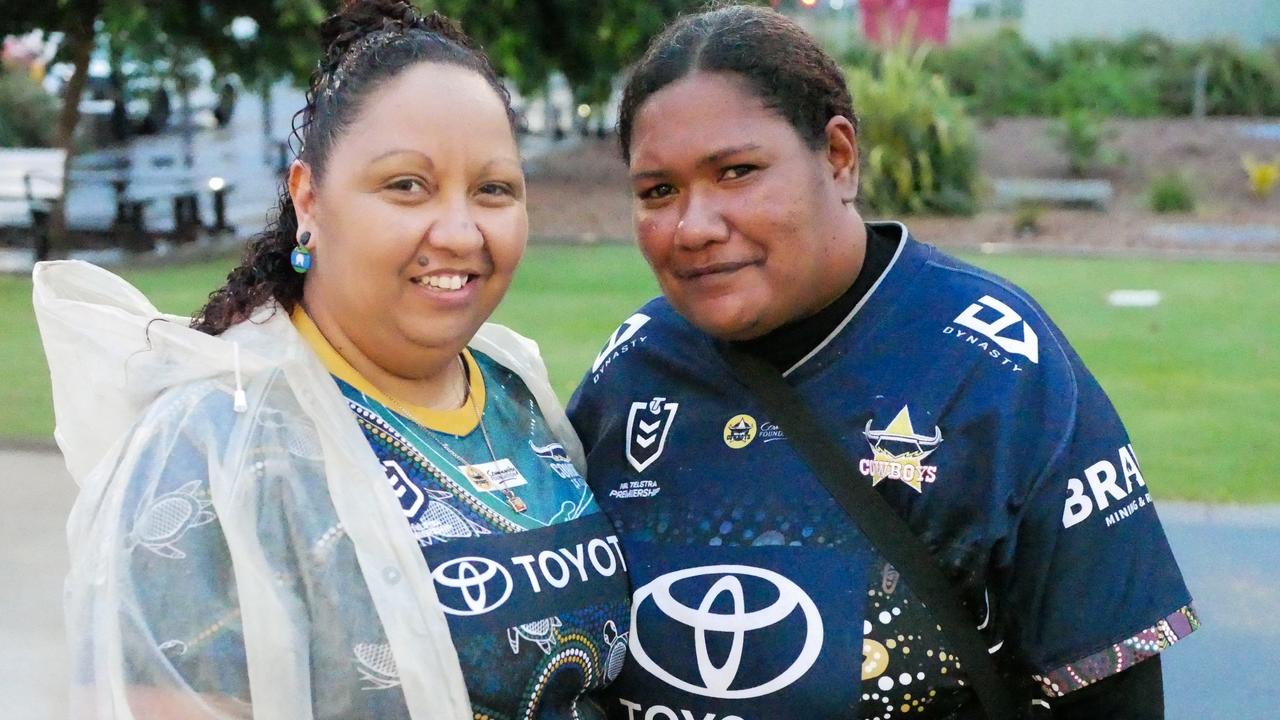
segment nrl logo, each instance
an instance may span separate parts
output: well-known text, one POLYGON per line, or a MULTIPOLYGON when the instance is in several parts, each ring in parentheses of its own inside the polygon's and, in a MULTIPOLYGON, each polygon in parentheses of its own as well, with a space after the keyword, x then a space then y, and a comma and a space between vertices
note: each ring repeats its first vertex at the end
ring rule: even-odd
POLYGON ((628 416, 625 453, 627 460, 637 472, 642 472, 654 462, 663 452, 668 434, 678 407, 678 403, 669 402, 663 397, 656 397, 648 401, 632 402, 628 416))
POLYGON ((907 406, 904 406, 885 429, 872 430, 872 419, 868 421, 863 433, 873 452, 873 459, 862 459, 859 464, 860 473, 872 479, 873 486, 886 479, 899 480, 918 492, 922 492, 922 483, 932 483, 936 480, 937 466, 923 465, 922 461, 934 451, 942 440, 940 429, 936 426, 933 437, 918 435, 914 430, 907 406))

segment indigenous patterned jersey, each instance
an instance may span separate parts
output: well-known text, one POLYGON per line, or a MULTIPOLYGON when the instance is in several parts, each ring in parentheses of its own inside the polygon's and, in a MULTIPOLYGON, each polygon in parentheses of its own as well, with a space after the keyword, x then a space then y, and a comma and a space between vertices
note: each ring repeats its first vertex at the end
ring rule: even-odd
MULTIPOLYGON (((848 481, 871 483, 906 520, 949 575, 1001 666, 1043 692, 1039 703, 1086 685, 1160 651, 1198 626, 1128 436, 1103 391, 1038 305, 1010 284, 908 238, 904 227, 898 254, 868 296, 817 348, 785 373, 822 425, 846 450, 859 475, 848 481)), ((629 318, 613 335, 576 392, 569 411, 587 449, 590 483, 622 539, 634 586, 630 661, 610 691, 609 715, 616 718, 931 717, 965 717, 975 707, 960 662, 951 655, 931 614, 913 597, 907 581, 886 565, 799 458, 789 437, 733 375, 713 342, 658 298, 629 318)))
POLYGON ((338 383, 386 472, 436 581, 436 592, 448 618, 476 718, 601 718, 601 711, 582 694, 611 682, 625 658, 628 625, 626 568, 616 536, 562 447, 546 428, 535 403, 517 376, 477 352, 474 366, 485 378, 484 425, 458 435, 418 424, 340 379, 338 383), (467 464, 481 468, 485 475, 467 473, 467 464))

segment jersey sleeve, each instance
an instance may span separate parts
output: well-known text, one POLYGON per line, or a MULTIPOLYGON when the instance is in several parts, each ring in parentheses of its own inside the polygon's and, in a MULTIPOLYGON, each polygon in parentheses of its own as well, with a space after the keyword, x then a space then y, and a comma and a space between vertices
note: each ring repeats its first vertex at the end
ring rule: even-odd
MULTIPOLYGON (((603 396, 608 391, 593 382, 589 373, 580 383, 571 397, 566 409, 567 416, 582 445, 584 456, 588 458, 606 435, 610 419, 602 416, 602 408, 607 402, 603 396)), ((589 482, 593 479, 588 475, 589 482)))
POLYGON ((596 443, 595 430, 598 425, 594 406, 589 396, 591 391, 581 384, 574 392, 566 409, 568 417, 583 444, 584 453, 589 454, 596 443))
POLYGON ((252 716, 244 643, 232 560, 210 494, 210 473, 217 472, 218 460, 203 434, 185 422, 193 407, 180 402, 156 408, 130 434, 122 457, 107 483, 106 501, 91 511, 95 515, 86 534, 72 534, 73 571, 68 581, 68 624, 77 669, 73 682, 77 703, 96 708, 84 717, 100 717, 105 695, 127 704, 133 717, 247 718, 252 716))
POLYGON ((1005 577, 1005 617, 1013 619, 1005 634, 1046 696, 1058 697, 1126 669, 1158 653, 1198 628, 1199 622, 1152 501, 1133 446, 1110 400, 1074 353, 1067 349, 1074 401, 1064 408, 1074 417, 1023 507, 1005 577))

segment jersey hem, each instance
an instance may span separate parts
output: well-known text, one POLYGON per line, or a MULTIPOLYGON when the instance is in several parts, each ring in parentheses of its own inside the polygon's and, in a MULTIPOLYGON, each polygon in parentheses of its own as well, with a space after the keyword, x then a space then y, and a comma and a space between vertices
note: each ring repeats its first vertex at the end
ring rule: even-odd
POLYGON ((1153 625, 1118 643, 1078 660, 1041 675, 1032 676, 1046 696, 1052 698, 1060 697, 1122 671, 1165 650, 1200 627, 1200 620, 1192 605, 1188 604, 1174 611, 1153 625))

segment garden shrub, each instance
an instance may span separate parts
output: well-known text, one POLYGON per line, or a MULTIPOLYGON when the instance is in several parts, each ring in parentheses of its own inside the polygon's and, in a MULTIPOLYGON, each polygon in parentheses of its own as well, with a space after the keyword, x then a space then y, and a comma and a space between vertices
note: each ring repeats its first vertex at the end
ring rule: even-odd
POLYGON ((854 42, 849 45, 839 57, 840 67, 851 68, 868 68, 873 66, 878 62, 879 54, 876 48, 864 42, 854 42))
POLYGON ((1280 181, 1280 155, 1270 162, 1260 160, 1251 154, 1247 154, 1241 157, 1242 166, 1247 176, 1250 190, 1255 197, 1261 200, 1266 200, 1280 181))
POLYGON ((1063 113, 1050 129, 1051 134, 1057 139, 1060 148, 1067 157, 1069 169, 1073 175, 1082 176, 1097 166, 1114 164, 1118 159, 1116 151, 1107 146, 1107 142, 1114 138, 1114 132, 1105 127, 1102 117, 1088 109, 1077 108, 1063 113))
POLYGON ((1202 44, 1195 53, 1196 62, 1204 61, 1208 64, 1207 111, 1209 115, 1244 115, 1255 116, 1280 114, 1280 63, 1274 55, 1258 50, 1247 50, 1230 41, 1213 41, 1202 44))
POLYGON ((1157 213, 1190 212, 1194 210, 1195 204, 1194 193, 1188 181, 1181 175, 1177 173, 1168 173, 1158 177, 1152 182, 1149 194, 1150 208, 1157 213))
POLYGON ((49 147, 54 144, 58 113, 58 101, 47 93, 41 86, 24 72, 0 69, 0 147, 49 147))
POLYGON ((1042 231, 1041 221, 1045 208, 1043 204, 1035 201, 1022 201, 1015 207, 1012 223, 1015 234, 1022 237, 1038 235, 1042 231))
POLYGON ((1208 115, 1280 115, 1280 50, 1249 50, 1229 41, 1212 41, 1194 44, 1174 43, 1153 33, 1140 33, 1118 41, 1099 39, 1077 39, 1061 42, 1042 52, 1027 44, 1015 30, 1006 28, 988 36, 974 38, 932 51, 925 67, 943 76, 955 94, 962 97, 979 117, 1040 115, 1055 116, 1072 109, 1087 108, 1101 114, 1130 117, 1185 116, 1192 112, 1196 66, 1203 61, 1208 68, 1207 107, 1208 115))
POLYGON ((1157 73, 1153 68, 1128 67, 1097 59, 1067 65, 1062 75, 1045 87, 1042 96, 1042 112, 1047 115, 1057 115, 1077 109, 1085 109, 1101 115, 1131 117, 1153 117, 1161 114, 1160 98, 1156 82, 1157 73))
POLYGON ((1030 115, 1042 112, 1041 90, 1048 81, 1037 52, 1012 29, 1003 29, 993 35, 933 50, 925 59, 925 68, 943 76, 954 93, 967 99, 974 113, 985 120, 1003 115, 1030 115))
POLYGON ((846 70, 855 107, 868 109, 860 125, 859 142, 861 153, 861 196, 864 204, 875 213, 889 214, 929 212, 948 214, 969 214, 975 211, 978 173, 976 136, 973 123, 963 103, 951 93, 940 76, 927 72, 923 66, 927 51, 923 48, 914 52, 902 47, 886 51, 875 68, 853 68, 846 70))
POLYGON ((1147 31, 1132 34, 1117 42, 1109 42, 1104 46, 1109 62, 1125 66, 1160 67, 1169 62, 1176 53, 1179 45, 1161 35, 1147 31))

